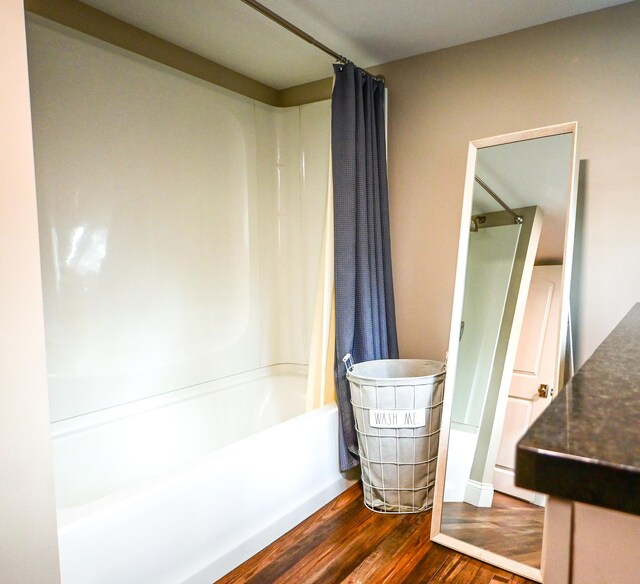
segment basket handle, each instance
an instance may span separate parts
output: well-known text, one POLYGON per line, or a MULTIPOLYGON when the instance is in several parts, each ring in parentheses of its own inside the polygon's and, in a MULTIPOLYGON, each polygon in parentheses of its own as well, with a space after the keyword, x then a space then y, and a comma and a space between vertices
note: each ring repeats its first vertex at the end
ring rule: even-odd
POLYGON ((351 372, 353 370, 354 366, 354 362, 351 354, 347 353, 343 358, 343 362, 345 365, 347 372, 351 372))

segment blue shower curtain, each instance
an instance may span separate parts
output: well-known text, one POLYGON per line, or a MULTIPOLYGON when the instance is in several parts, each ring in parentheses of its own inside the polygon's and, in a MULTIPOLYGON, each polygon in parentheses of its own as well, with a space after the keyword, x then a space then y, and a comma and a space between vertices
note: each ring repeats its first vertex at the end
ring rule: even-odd
POLYGON ((386 152, 384 82, 376 79, 351 63, 334 65, 335 83, 332 98, 332 153, 334 201, 336 348, 335 373, 339 413, 340 469, 344 471, 357 466, 359 461, 354 419, 350 399, 350 391, 342 358, 350 352, 355 362, 398 357, 390 246, 386 152))

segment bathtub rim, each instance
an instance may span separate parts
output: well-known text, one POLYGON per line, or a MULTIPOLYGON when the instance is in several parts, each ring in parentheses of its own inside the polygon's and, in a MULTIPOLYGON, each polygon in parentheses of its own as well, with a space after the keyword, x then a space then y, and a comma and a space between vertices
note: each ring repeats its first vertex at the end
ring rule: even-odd
POLYGON ((52 440, 88 430, 120 420, 142 414, 181 402, 199 398, 206 394, 219 392, 229 388, 259 380, 268 377, 274 377, 282 375, 296 375, 307 376, 308 366, 304 364, 294 363, 278 363, 258 368, 180 388, 149 397, 136 400, 123 404, 95 411, 50 423, 52 440))

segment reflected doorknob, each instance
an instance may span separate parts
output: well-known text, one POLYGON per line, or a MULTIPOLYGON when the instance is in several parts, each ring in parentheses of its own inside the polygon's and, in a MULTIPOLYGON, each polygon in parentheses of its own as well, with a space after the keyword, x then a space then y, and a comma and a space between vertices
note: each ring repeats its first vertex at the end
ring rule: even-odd
POLYGON ((538 396, 543 398, 552 397, 553 395, 553 388, 551 388, 546 384, 540 384, 539 388, 538 389, 538 396))

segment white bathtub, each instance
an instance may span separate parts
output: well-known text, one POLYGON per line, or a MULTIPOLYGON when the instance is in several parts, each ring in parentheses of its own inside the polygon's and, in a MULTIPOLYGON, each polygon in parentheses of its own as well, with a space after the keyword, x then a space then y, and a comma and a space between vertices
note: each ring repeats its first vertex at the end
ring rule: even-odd
POLYGON ((353 484, 338 473, 337 408, 331 405, 303 414, 306 372, 303 366, 280 365, 53 424, 53 439, 62 584, 210 584, 272 541, 353 484))

